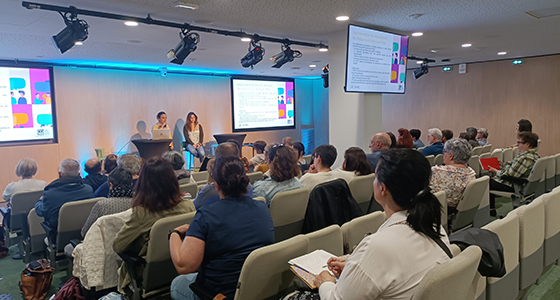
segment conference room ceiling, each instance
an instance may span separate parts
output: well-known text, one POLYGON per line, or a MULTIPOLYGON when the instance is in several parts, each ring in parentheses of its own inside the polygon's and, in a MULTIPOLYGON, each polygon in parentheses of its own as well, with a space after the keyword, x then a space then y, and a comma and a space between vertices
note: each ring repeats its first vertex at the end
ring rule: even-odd
MULTIPOLYGON (((346 30, 348 23, 361 25, 410 36, 410 44, 409 55, 434 59, 442 66, 441 59, 449 59, 451 64, 523 57, 560 53, 560 15, 538 19, 526 14, 527 11, 560 12, 560 2, 556 0, 473 0, 469 1, 453 0, 396 1, 392 0, 353 0, 343 1, 321 0, 185 0, 200 6, 197 10, 177 9, 175 0, 46 0, 37 2, 120 14, 144 18, 149 14, 154 19, 228 30, 240 30, 249 33, 316 43, 328 43, 329 35, 346 30), (334 20, 339 15, 349 15, 350 21, 342 22, 334 20), (412 32, 424 32, 422 37, 411 37, 412 32), (473 44, 468 49, 460 46, 466 43, 473 44), (498 56, 504 50, 506 55, 498 56)), ((179 66, 170 63, 165 54, 179 42, 179 29, 142 24, 136 27, 125 26, 122 21, 82 16, 90 25, 89 37, 82 46, 76 46, 64 54, 59 54, 49 39, 65 27, 62 19, 57 12, 24 9, 17 0, 0 0, 0 59, 51 62, 73 65, 80 62, 92 65, 110 63, 128 67, 146 66, 174 68, 179 66)), ((320 76, 322 67, 328 63, 328 52, 319 52, 317 48, 295 46, 291 48, 302 51, 303 57, 285 65, 280 69, 272 69, 270 57, 280 52, 280 44, 262 42, 266 52, 265 58, 253 69, 241 67, 240 60, 247 52, 248 44, 238 38, 200 32, 201 37, 198 49, 187 58, 181 68, 187 71, 294 77, 320 76)), ((408 68, 416 68, 416 63, 411 61, 408 68)))

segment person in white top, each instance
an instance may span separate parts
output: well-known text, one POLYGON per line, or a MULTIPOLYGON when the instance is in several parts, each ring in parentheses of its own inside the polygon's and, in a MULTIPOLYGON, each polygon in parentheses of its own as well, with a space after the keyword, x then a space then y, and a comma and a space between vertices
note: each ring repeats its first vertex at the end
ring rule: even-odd
POLYGON ((372 169, 367 159, 365 152, 361 148, 357 147, 349 147, 345 152, 344 157, 344 161, 342 167, 333 170, 332 172, 335 177, 344 179, 348 184, 357 176, 367 175, 372 173, 372 169))
POLYGON ((203 145, 204 138, 204 134, 203 127, 198 123, 198 119, 197 115, 193 112, 189 112, 186 118, 185 124, 183 128, 183 131, 186 143, 186 150, 190 152, 193 156, 198 158, 202 164, 205 156, 205 151, 203 145))
POLYGON ((387 220, 376 233, 368 236, 363 239, 345 262, 339 258, 330 258, 326 263, 338 280, 325 270, 317 276, 315 285, 319 287, 320 300, 345 299, 411 299, 423 276, 433 267, 450 259, 449 241, 441 225, 440 203, 430 191, 429 186, 431 171, 430 165, 420 152, 409 149, 383 150, 376 172, 376 178, 374 182, 374 196, 384 209, 387 220))
POLYGON ((22 192, 27 192, 32 191, 43 190, 46 185, 45 181, 35 179, 31 178, 36 174, 38 168, 36 162, 32 159, 22 159, 17 164, 15 172, 17 176, 23 178, 17 182, 11 182, 5 189, 2 195, 2 198, 7 201, 11 204, 12 197, 15 193, 22 192))
POLYGON ((337 151, 335 147, 331 145, 322 145, 316 148, 315 148, 312 154, 312 164, 310 165, 308 173, 307 173, 300 178, 300 181, 303 187, 307 188, 311 191, 317 185, 324 182, 339 178, 333 175, 330 168, 335 161, 337 156, 337 151))

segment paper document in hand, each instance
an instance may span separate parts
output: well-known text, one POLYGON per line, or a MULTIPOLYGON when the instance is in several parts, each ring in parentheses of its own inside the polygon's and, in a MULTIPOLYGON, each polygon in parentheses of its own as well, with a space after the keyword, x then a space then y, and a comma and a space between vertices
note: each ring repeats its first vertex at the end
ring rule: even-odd
POLYGON ((290 260, 288 263, 296 266, 312 274, 317 275, 323 271, 328 270, 326 266, 328 259, 332 258, 337 256, 327 252, 323 250, 316 250, 310 253, 290 260))

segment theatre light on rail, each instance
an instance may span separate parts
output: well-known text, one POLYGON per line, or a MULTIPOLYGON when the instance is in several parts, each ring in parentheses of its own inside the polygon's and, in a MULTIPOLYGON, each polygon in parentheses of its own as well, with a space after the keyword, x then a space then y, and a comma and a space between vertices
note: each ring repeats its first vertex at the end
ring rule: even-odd
POLYGON ((167 53, 167 57, 172 60, 169 62, 181 65, 189 54, 190 54, 196 50, 200 37, 198 33, 193 33, 183 28, 180 33, 181 40, 174 49, 172 49, 167 53))
POLYGON ((63 18, 66 26, 63 30, 56 35, 51 38, 54 45, 62 54, 69 50, 75 45, 81 45, 81 43, 87 39, 88 35, 88 30, 89 26, 85 20, 81 20, 77 19, 77 15, 73 13, 65 13, 59 12, 63 18))
POLYGON ((285 63, 292 62, 295 58, 299 58, 303 55, 300 51, 296 50, 292 50, 289 46, 290 45, 282 45, 282 52, 279 53, 273 56, 271 59, 274 63, 271 68, 278 68, 282 67, 285 63))
POLYGON ((249 47, 249 52, 242 58, 241 59, 241 64, 244 68, 251 67, 251 70, 255 64, 259 63, 263 59, 265 52, 265 50, 260 43, 251 42, 250 46, 249 47))

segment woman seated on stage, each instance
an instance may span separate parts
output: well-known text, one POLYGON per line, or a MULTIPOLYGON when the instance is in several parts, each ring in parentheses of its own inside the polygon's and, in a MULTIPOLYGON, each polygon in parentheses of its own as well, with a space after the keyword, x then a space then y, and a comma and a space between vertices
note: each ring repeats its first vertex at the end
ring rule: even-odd
POLYGON ((197 115, 193 112, 189 112, 187 116, 183 130, 184 135, 186 143, 186 150, 190 152, 194 157, 199 158, 200 162, 202 163, 204 159, 205 153, 203 145, 204 138, 204 134, 203 127, 198 123, 198 119, 197 115))
MULTIPOLYGON (((182 200, 178 182, 170 164, 161 157, 152 157, 147 160, 141 170, 132 201, 132 215, 130 219, 118 233, 114 240, 113 247, 115 253, 119 254, 125 252, 143 257, 147 254, 147 249, 151 228, 156 221, 165 217, 182 214, 195 211, 193 203, 189 200, 182 200)), ((125 264, 122 264, 119 270, 119 290, 122 294, 126 286, 131 282, 127 272, 125 264)))
POLYGON ((348 184, 354 177, 358 176, 367 175, 372 173, 371 166, 368 161, 365 152, 361 148, 357 147, 349 147, 345 152, 344 157, 344 161, 342 167, 335 169, 331 172, 335 177, 344 179, 348 184))
MULTIPOLYGON (((167 129, 169 129, 169 139, 172 139, 172 132, 168 124, 167 123, 167 115, 164 111, 160 111, 157 115, 157 117, 158 123, 153 126, 152 129, 152 135, 153 137, 154 130, 167 129)), ((169 146, 169 149, 173 150, 173 143, 171 142, 169 146)))
POLYGON ((297 177, 300 173, 300 168, 298 167, 297 160, 296 151, 289 147, 283 145, 279 145, 271 148, 268 155, 270 163, 270 177, 259 181, 254 182, 253 188, 254 196, 257 197, 261 196, 265 198, 267 203, 269 206, 274 196, 280 192, 301 188, 302 186, 297 177))
POLYGON ((224 295, 229 299, 233 299, 241 269, 246 258, 253 250, 274 243, 274 232, 272 220, 267 207, 264 203, 243 195, 247 192, 247 186, 250 180, 245 174, 244 165, 237 157, 229 156, 216 158, 213 174, 216 188, 220 196, 221 200, 209 206, 205 206, 198 210, 191 224, 180 226, 170 233, 169 245, 171 257, 178 273, 183 275, 176 277, 171 285, 171 297, 176 300, 181 299, 198 299, 190 288, 190 284, 194 282, 199 286, 224 295))
POLYGON ((326 271, 319 274, 314 284, 319 287, 320 300, 343 299, 410 299, 423 276, 437 264, 447 261, 451 255, 449 248, 449 242, 444 230, 441 226, 441 204, 430 191, 429 185, 431 172, 430 164, 420 152, 408 149, 382 150, 376 172, 376 178, 374 182, 374 196, 384 209, 387 219, 377 232, 364 238, 346 261, 336 258, 328 259, 327 264, 338 280, 326 271))

